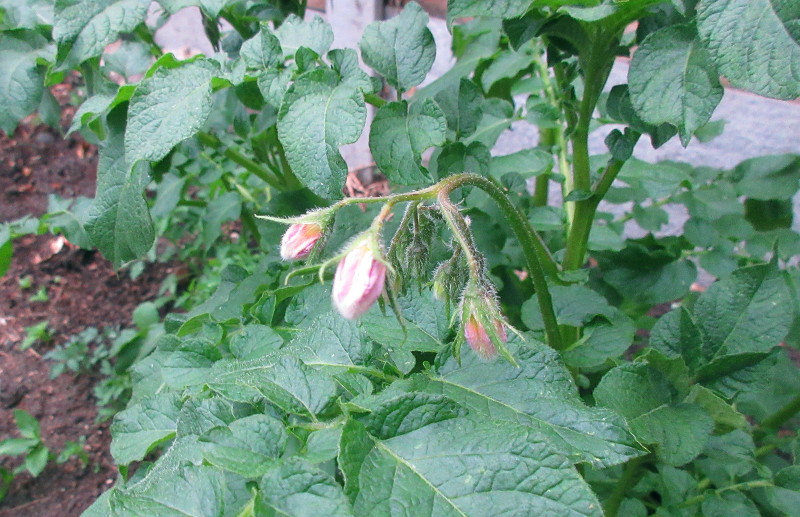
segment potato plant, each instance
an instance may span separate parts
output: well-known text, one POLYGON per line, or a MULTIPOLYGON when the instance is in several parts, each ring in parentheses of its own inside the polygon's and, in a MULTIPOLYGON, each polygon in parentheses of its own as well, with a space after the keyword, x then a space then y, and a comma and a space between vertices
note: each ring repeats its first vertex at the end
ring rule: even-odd
MULTIPOLYGON (((800 9, 796 2, 771 0, 449 0, 447 19, 457 60, 449 71, 422 87, 437 52, 424 10, 412 1, 396 17, 367 26, 357 49, 331 49, 333 31, 322 19, 304 15, 305 3, 285 0, 160 0, 164 18, 187 5, 199 6, 214 54, 181 60, 157 47, 146 18, 150 0, 0 0, 0 129, 11 133, 19 120, 37 109, 44 120, 53 99, 46 87, 77 71, 87 92, 71 126, 100 147, 96 198, 64 227, 88 240, 118 267, 152 253, 157 237, 191 236, 182 257, 202 261, 214 254, 224 222, 240 221, 245 257, 239 263, 207 263, 220 269, 213 294, 165 317, 163 335, 131 366, 132 400, 113 420, 111 450, 121 476, 84 516, 231 516, 792 515, 800 508, 800 467, 795 415, 800 409, 797 351, 800 334, 800 237, 792 229, 792 200, 800 181, 800 155, 752 158, 728 170, 671 162, 648 164, 632 156, 643 136, 655 148, 672 139, 710 138, 718 128, 710 119, 724 94, 723 83, 776 99, 800 98, 800 9), (348 169, 339 149, 366 134, 376 166, 393 187, 386 197, 343 198, 348 169), (539 142, 513 154, 492 154, 498 139, 516 123, 538 126, 539 142), (668 206, 683 205, 689 217, 680 235, 662 236, 668 206), (612 67, 619 56, 631 56, 627 84, 606 88, 612 67), (606 154, 590 154, 589 133, 610 123, 606 154), (691 290, 700 266, 717 278, 705 291, 691 290), (648 234, 641 239, 624 238, 624 225, 632 220, 648 234), (630 206, 622 217, 603 212, 603 202, 630 206)), ((10 257, 11 240, 31 224, 24 221, 0 226, 0 251, 10 257)))

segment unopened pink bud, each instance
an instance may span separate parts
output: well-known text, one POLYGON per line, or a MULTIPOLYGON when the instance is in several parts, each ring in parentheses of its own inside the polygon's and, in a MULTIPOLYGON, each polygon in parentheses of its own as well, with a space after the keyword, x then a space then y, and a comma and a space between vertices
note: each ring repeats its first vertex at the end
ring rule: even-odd
MULTIPOLYGON (((489 359, 497 355, 497 350, 482 324, 471 314, 466 322, 464 331, 466 341, 477 354, 485 359, 489 359)), ((504 344, 507 340, 507 335, 503 323, 495 319, 494 324, 498 336, 504 344)))
POLYGON ((285 260, 298 260, 306 258, 311 252, 314 246, 322 235, 322 228, 317 223, 297 223, 291 225, 282 237, 281 246, 281 257, 285 260))
POLYGON ((341 315, 348 319, 355 319, 367 311, 378 298, 383 290, 386 270, 386 266, 376 259, 369 244, 365 243, 351 250, 339 263, 334 277, 332 297, 335 305, 341 315))

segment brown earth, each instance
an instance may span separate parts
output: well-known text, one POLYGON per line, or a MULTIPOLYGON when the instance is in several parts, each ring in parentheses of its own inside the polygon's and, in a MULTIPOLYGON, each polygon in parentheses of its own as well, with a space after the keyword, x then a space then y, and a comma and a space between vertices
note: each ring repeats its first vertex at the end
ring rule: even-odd
MULTIPOLYGON (((108 422, 96 425, 97 410, 91 388, 100 377, 98 372, 80 375, 66 373, 53 380, 49 379, 50 363, 43 358, 45 353, 71 336, 89 327, 130 326, 132 310, 141 302, 156 298, 161 281, 174 269, 168 264, 152 264, 134 281, 126 272, 116 273, 110 263, 97 252, 78 249, 57 235, 25 236, 14 242, 14 258, 10 269, 0 280, 0 440, 17 435, 12 413, 13 409, 25 409, 40 421, 43 441, 51 450, 60 451, 66 441, 79 441, 83 436, 89 461, 84 465, 76 457, 61 466, 52 461, 36 479, 26 472, 16 477, 0 507, 0 517, 76 517, 116 480, 117 471, 110 456, 108 422), (23 352, 18 348, 28 327, 46 319, 54 337, 48 344, 36 344, 23 352), (33 302, 29 298, 42 287, 46 289, 49 301, 33 302), (24 277, 31 277, 32 286, 22 290, 18 281, 24 277)), ((29 121, 21 125, 11 137, 0 132, 0 222, 16 219, 26 214, 40 215, 46 211, 48 194, 56 193, 65 198, 94 195, 97 150, 76 134, 64 139, 59 131, 29 121)), ((63 104, 69 96, 70 85, 59 85, 54 92, 63 104)), ((10 469, 20 463, 19 458, 1 457, 0 466, 10 469)), ((75 108, 65 107, 61 127, 66 128, 75 108)))

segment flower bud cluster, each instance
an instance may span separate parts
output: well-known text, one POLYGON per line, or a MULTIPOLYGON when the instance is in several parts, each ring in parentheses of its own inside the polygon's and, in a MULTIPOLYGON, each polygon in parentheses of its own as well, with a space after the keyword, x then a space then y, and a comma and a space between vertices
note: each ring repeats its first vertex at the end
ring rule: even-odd
POLYGON ((499 352, 511 362, 516 363, 505 347, 508 338, 506 328, 511 329, 502 314, 493 286, 486 279, 480 280, 470 279, 464 289, 461 300, 460 315, 462 327, 456 342, 455 354, 458 358, 462 339, 481 357, 487 359, 495 357, 499 352))
MULTIPOLYGON (((377 219, 369 229, 358 236, 338 255, 320 266, 321 275, 327 263, 338 261, 332 287, 332 300, 339 313, 347 319, 355 319, 364 314, 382 295, 386 287, 387 268, 419 282, 428 275, 429 249, 437 226, 430 214, 431 208, 413 202, 402 219, 386 259, 379 238, 382 219, 377 219)), ((482 256, 473 249, 471 235, 460 240, 461 246, 454 241, 452 257, 439 265, 433 275, 433 293, 438 299, 447 301, 448 308, 453 300, 460 300, 455 316, 461 321, 454 347, 454 355, 458 358, 461 345, 465 341, 479 356, 486 359, 495 357, 499 352, 511 362, 515 362, 506 349, 507 329, 514 330, 503 317, 494 288, 486 276, 482 256)), ((312 259, 320 249, 334 217, 329 209, 282 221, 292 223, 281 240, 281 257, 285 260, 312 259)), ((395 289, 404 287, 399 277, 397 283, 389 287, 390 300, 395 289)), ((464 224, 463 232, 469 232, 468 224, 464 224)))

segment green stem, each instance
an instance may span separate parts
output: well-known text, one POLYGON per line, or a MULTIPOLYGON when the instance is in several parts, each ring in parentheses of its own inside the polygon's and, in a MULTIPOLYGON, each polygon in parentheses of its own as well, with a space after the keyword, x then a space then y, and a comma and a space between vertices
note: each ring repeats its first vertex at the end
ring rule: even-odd
POLYGON ((607 193, 625 162, 620 161, 612 158, 592 190, 589 198, 576 203, 574 220, 569 230, 563 265, 564 270, 574 270, 582 267, 587 252, 589 236, 598 205, 607 193))
MULTIPOLYGON (((584 92, 579 106, 577 121, 572 134, 573 172, 567 175, 565 183, 565 192, 570 193, 574 191, 591 192, 591 176, 588 141, 590 125, 594 111, 614 61, 614 53, 608 51, 614 46, 601 44, 607 39, 598 32, 595 39, 600 43, 591 50, 590 54, 581 60, 581 66, 584 71, 584 92)), ((564 263, 564 270, 579 269, 583 264, 589 232, 597 204, 602 196, 595 200, 591 198, 566 203, 569 226, 564 263)), ((610 38, 615 42, 619 38, 610 38)))
POLYGON ((457 208, 452 203, 449 198, 449 192, 445 190, 439 191, 438 201, 442 214, 454 237, 465 256, 470 272, 471 279, 479 279, 483 268, 483 262, 477 253, 474 242, 472 238, 472 234, 466 221, 457 208))
POLYGON ((548 277, 557 279, 557 268, 553 259, 540 237, 531 227, 521 212, 513 204, 504 192, 492 182, 486 178, 473 174, 458 174, 444 179, 438 184, 443 192, 448 193, 457 188, 468 185, 475 186, 485 191, 497 204, 506 217, 514 234, 522 247, 528 270, 532 280, 540 307, 549 345, 559 351, 564 349, 547 282, 548 277))
MULTIPOLYGON (((541 129, 542 138, 540 142, 550 149, 556 145, 558 149, 558 161, 559 173, 566 178, 569 174, 569 169, 568 152, 564 127, 561 121, 559 121, 556 128, 541 129)), ((551 105, 558 109, 559 113, 565 114, 564 106, 557 93, 546 64, 540 55, 533 61, 544 86, 543 92, 551 105)), ((542 185, 550 183, 545 175, 545 178, 537 178, 534 200, 534 206, 545 206, 547 202, 548 190, 542 185), (540 203, 544 198, 544 203, 536 204, 540 203), (542 192, 540 195, 540 188, 542 192)))
MULTIPOLYGON (((728 486, 715 490, 712 492, 718 495, 727 491, 736 490, 741 491, 756 488, 770 487, 774 485, 770 480, 757 480, 740 483, 728 486)), ((685 508, 702 502, 707 497, 708 493, 706 493, 687 499, 678 505, 679 508, 685 508)))
POLYGON ((764 437, 768 431, 774 431, 778 429, 787 421, 800 411, 800 395, 798 395, 787 404, 773 414, 763 420, 759 428, 754 433, 754 438, 759 439, 764 437))
POLYGON ((364 97, 366 102, 374 106, 379 108, 388 103, 388 101, 375 94, 366 94, 364 97))
POLYGON ((627 492, 635 482, 641 465, 648 459, 650 455, 645 455, 630 460, 625 466, 622 475, 616 484, 612 492, 603 504, 606 517, 615 517, 617 514, 622 501, 627 492))
POLYGON ((288 190, 281 180, 275 176, 274 172, 270 171, 233 148, 223 148, 224 144, 215 136, 201 131, 197 136, 201 144, 205 146, 214 148, 221 152, 226 157, 235 163, 241 166, 261 179, 274 188, 280 191, 288 190))
POLYGON ((533 202, 533 207, 543 207, 548 204, 549 186, 549 178, 547 174, 539 175, 535 180, 533 202))

